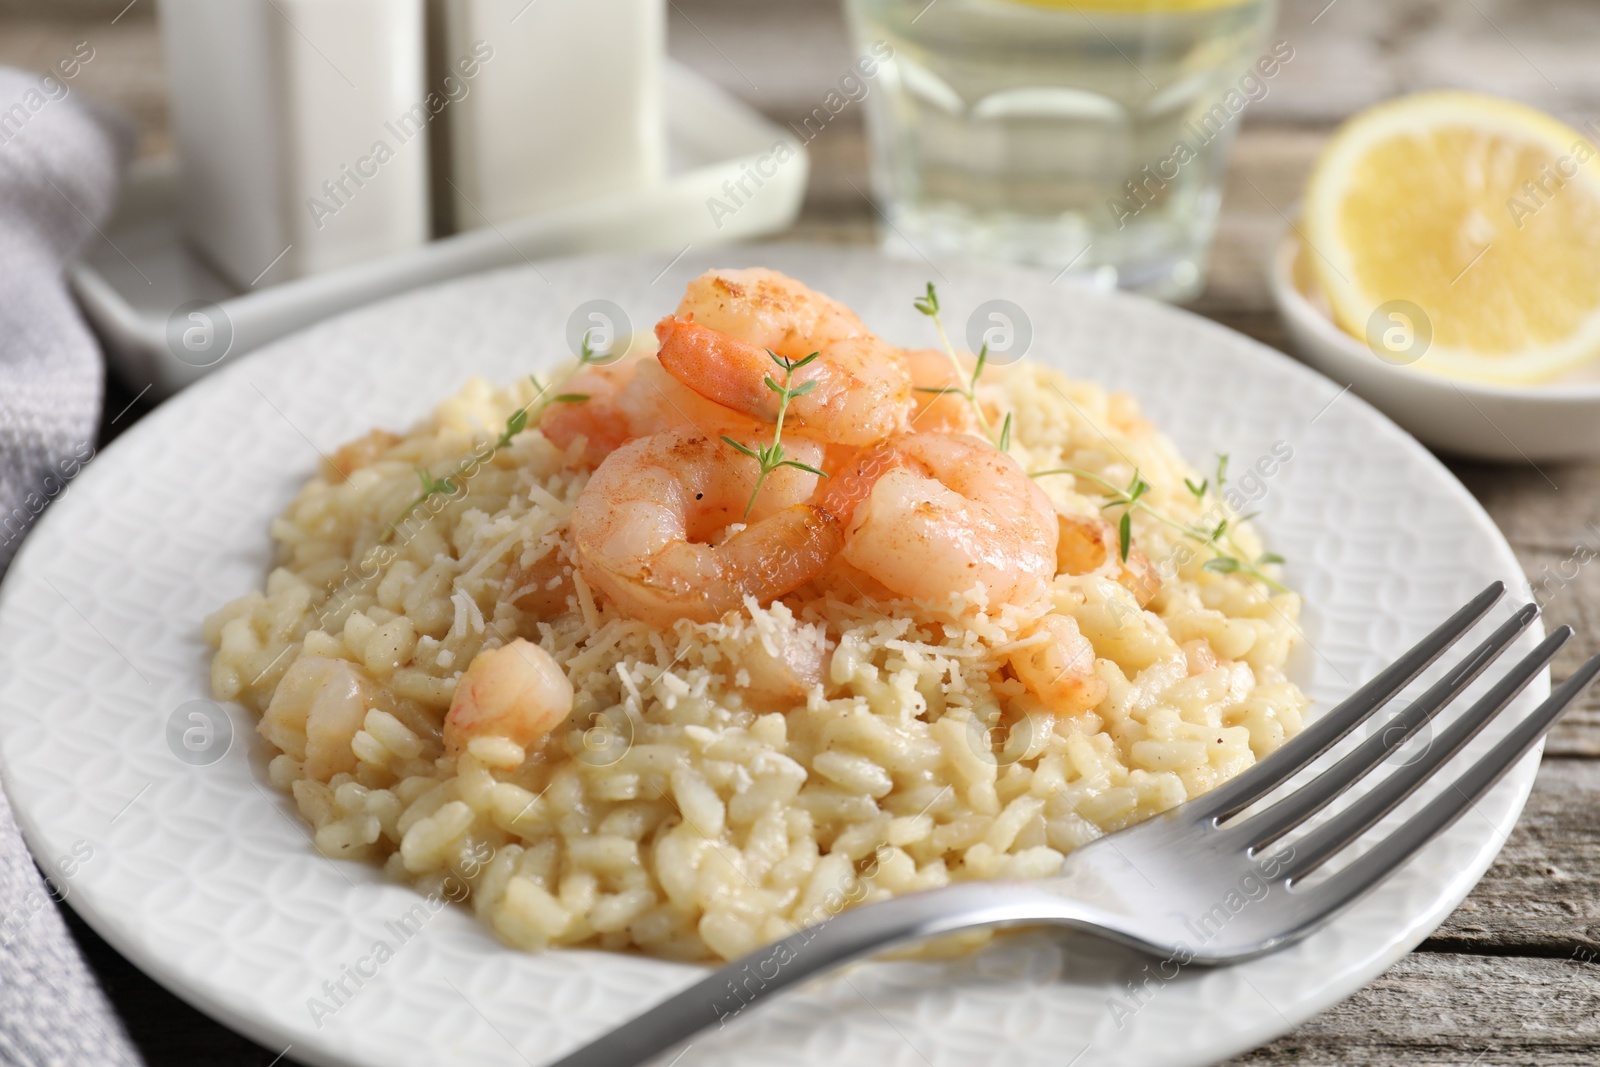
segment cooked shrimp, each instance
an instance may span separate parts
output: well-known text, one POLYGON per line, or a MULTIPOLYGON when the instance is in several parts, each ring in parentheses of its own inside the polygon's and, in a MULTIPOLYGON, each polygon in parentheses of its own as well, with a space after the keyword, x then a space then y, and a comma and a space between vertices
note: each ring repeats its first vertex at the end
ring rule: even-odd
POLYGON ((1108 684, 1095 669, 1096 658, 1093 645, 1081 632, 1072 616, 1052 613, 1042 617, 1034 628, 1033 641, 1012 652, 1008 659, 1017 677, 1053 711, 1064 716, 1076 715, 1098 705, 1108 694, 1108 684))
POLYGON ((712 437, 728 434, 741 437, 758 432, 759 421, 710 401, 670 376, 655 358, 645 358, 622 364, 588 369, 573 378, 562 391, 586 395, 586 400, 552 406, 544 415, 539 428, 557 447, 566 448, 581 435, 587 440, 582 461, 592 468, 626 441, 676 428, 693 427, 712 437))
POLYGON ((942 601, 982 584, 990 603, 1028 601, 1040 595, 1055 572, 1057 525, 1049 499, 1012 458, 980 439, 963 435, 910 433, 891 438, 880 447, 863 452, 853 468, 837 476, 829 494, 836 512, 850 511, 842 558, 903 597, 942 601), (862 499, 851 510, 848 499, 853 490, 862 499))
POLYGON ((808 693, 823 682, 831 649, 824 631, 820 626, 801 624, 790 615, 769 616, 766 622, 770 628, 745 628, 741 639, 728 642, 723 646, 729 651, 729 666, 736 671, 735 679, 744 702, 754 707, 788 710, 805 703, 808 693))
POLYGON ((796 431, 822 440, 853 445, 871 444, 904 427, 913 407, 908 374, 898 350, 873 336, 850 310, 797 281, 768 270, 713 270, 691 282, 676 314, 663 319, 656 327, 662 365, 678 380, 718 404, 769 423, 776 419, 778 396, 764 383, 778 372, 769 353, 795 361, 818 351, 820 357, 795 375, 794 383, 815 382, 809 395, 796 399, 787 413, 796 431))
POLYGON ((1126 560, 1121 559, 1118 531, 1112 524, 1098 517, 1085 517, 1060 513, 1058 517, 1059 533, 1056 552, 1057 573, 1074 576, 1094 574, 1112 579, 1131 592, 1141 608, 1146 606, 1160 590, 1161 580, 1156 568, 1136 546, 1131 546, 1126 560))
POLYGON ((1184 653, 1187 672, 1190 676, 1206 673, 1217 668, 1220 664, 1215 652, 1207 641, 1199 637, 1182 643, 1181 648, 1184 653))
POLYGON ((912 381, 915 410, 911 418, 911 428, 918 432, 979 433, 979 427, 970 402, 963 395, 927 391, 964 387, 967 383, 959 379, 948 355, 936 349, 910 349, 902 351, 902 358, 906 364, 912 381))
POLYGON ((765 649, 759 641, 749 646, 739 664, 749 681, 741 688, 746 699, 755 704, 787 709, 805 703, 808 692, 823 681, 827 646, 822 643, 785 645, 775 654, 765 649))
POLYGON ((590 366, 583 369, 562 387, 561 393, 586 396, 585 400, 569 403, 554 403, 545 410, 539 421, 540 432, 559 448, 568 449, 580 436, 585 439, 583 461, 586 466, 597 466, 607 455, 633 436, 628 418, 619 403, 619 398, 634 380, 638 371, 645 363, 645 359, 630 359, 607 365, 590 366))
POLYGON ((571 683, 557 662, 539 646, 518 637, 506 645, 478 653, 459 679, 442 731, 448 756, 458 756, 475 737, 505 737, 526 749, 535 745, 563 723, 572 711, 574 693, 571 683))
POLYGON ((763 268, 709 270, 689 283, 676 312, 680 317, 692 318, 704 327, 795 360, 825 345, 870 333, 858 317, 842 304, 781 273, 763 268))
MULTIPOLYGON (((814 474, 783 466, 769 474, 747 518, 744 513, 756 479, 756 464, 720 440, 684 428, 634 440, 612 453, 597 469, 575 505, 569 527, 581 575, 627 614, 662 628, 681 618, 710 622, 739 607, 747 594, 765 603, 792 590, 818 573, 842 543, 842 519, 819 504, 808 503, 819 481, 814 474), (730 525, 741 522, 748 525, 719 541, 730 525)), ((796 439, 784 442, 790 457, 815 466, 822 460, 822 446, 796 439)), ((746 444, 766 443, 752 436, 746 444)))
POLYGON ((338 773, 355 771, 357 759, 350 745, 381 690, 364 670, 347 660, 304 654, 295 659, 274 691, 257 732, 292 758, 302 760, 306 777, 325 782, 338 773))
MULTIPOLYGON (((794 398, 787 411, 788 425, 801 434, 848 445, 869 445, 906 426, 913 406, 909 375, 895 348, 869 335, 821 342, 813 348, 821 357, 794 373, 793 384, 813 383, 810 393, 794 398)), ((713 330, 691 319, 667 317, 657 325, 661 363, 675 378, 717 404, 768 423, 776 420, 780 397, 766 382, 783 376, 765 347, 713 330)))
POLYGON ((741 438, 771 433, 761 421, 723 406, 701 395, 672 376, 658 360, 652 359, 640 367, 635 378, 618 400, 634 438, 674 429, 693 428, 708 436, 719 437, 724 434, 741 438))

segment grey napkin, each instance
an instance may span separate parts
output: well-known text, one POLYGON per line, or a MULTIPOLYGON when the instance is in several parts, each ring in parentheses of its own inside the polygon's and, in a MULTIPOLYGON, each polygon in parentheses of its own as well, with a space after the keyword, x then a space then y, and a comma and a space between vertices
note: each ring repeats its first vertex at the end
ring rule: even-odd
POLYGON ((0 572, 11 559, 29 522, 63 489, 93 445, 102 397, 103 377, 98 347, 77 312, 63 282, 62 267, 107 216, 114 201, 130 139, 122 126, 80 107, 64 81, 0 67, 0 572))
MULTIPOLYGON (((102 373, 97 345, 78 315, 63 282, 62 267, 109 213, 131 142, 127 129, 80 106, 68 82, 0 67, 0 572, 6 567, 31 519, 61 492, 92 450, 102 397, 102 373)), ((142 1063, 85 963, 19 833, 4 795, 0 795, 0 1064, 41 1067, 142 1063)))

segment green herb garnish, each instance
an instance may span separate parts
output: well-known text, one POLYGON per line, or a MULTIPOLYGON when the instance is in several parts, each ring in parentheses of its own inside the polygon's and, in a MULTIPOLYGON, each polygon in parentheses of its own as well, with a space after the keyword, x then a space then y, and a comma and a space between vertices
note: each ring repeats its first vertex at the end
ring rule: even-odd
POLYGON ((549 386, 544 385, 534 373, 528 377, 537 392, 535 398, 508 417, 504 428, 487 454, 458 461, 455 475, 437 478, 421 467, 416 470, 424 490, 388 526, 382 541, 386 542, 415 511, 435 496, 455 494, 483 463, 487 462, 498 452, 510 446, 513 439, 531 425, 537 425, 544 412, 553 404, 580 403, 591 399, 587 393, 562 393, 548 395, 552 389, 569 381, 584 369, 596 363, 600 357, 590 345, 590 333, 586 331, 582 340, 577 363, 549 386))
POLYGON ((397 518, 389 524, 380 543, 385 542, 397 532, 400 525, 414 513, 417 508, 438 495, 455 495, 481 464, 486 462, 499 451, 509 446, 513 438, 526 429, 529 421, 528 410, 525 406, 508 417, 505 427, 487 454, 458 462, 454 476, 436 477, 424 468, 417 468, 416 472, 422 485, 422 493, 411 501, 397 518))
MULTIPOLYGON (((451 477, 435 478, 424 468, 418 467, 416 471, 422 486, 422 492, 404 511, 402 518, 410 515, 417 507, 433 496, 438 495, 453 495, 457 490, 457 483, 451 477)), ((387 534, 392 536, 401 520, 398 519, 388 527, 387 534)))
MULTIPOLYGON (((1279 592, 1287 592, 1286 588, 1261 571, 1261 567, 1286 562, 1280 554, 1266 552, 1250 561, 1233 538, 1231 532, 1237 522, 1225 517, 1209 528, 1176 520, 1149 504, 1144 498, 1150 487, 1136 470, 1128 486, 1119 486, 1096 474, 1078 468, 1066 467, 1032 473, 1032 477, 1069 474, 1096 484, 1102 489, 1104 497, 1103 509, 1122 508, 1118 526, 1120 560, 1126 563, 1131 549, 1131 514, 1135 509, 1140 510, 1211 551, 1214 555, 1202 565, 1203 569, 1220 574, 1241 574, 1258 581, 1279 592)), ((1196 483, 1186 478, 1185 485, 1197 501, 1204 501, 1214 485, 1219 504, 1221 487, 1225 484, 1228 458, 1220 453, 1214 482, 1209 479, 1196 483)), ((1244 521, 1251 516, 1242 516, 1237 521, 1244 521)))
POLYGON ((976 396, 976 389, 987 360, 987 345, 982 346, 969 376, 963 367, 942 323, 939 300, 933 283, 929 282, 924 295, 914 300, 914 308, 932 320, 944 350, 951 362, 958 380, 966 379, 966 386, 930 387, 917 388, 919 392, 938 394, 952 393, 964 397, 972 407, 981 432, 1002 451, 1008 450, 1010 442, 1010 414, 998 438, 993 434, 976 396))
POLYGON ((814 352, 798 360, 791 360, 768 350, 768 355, 786 374, 781 386, 770 374, 764 378, 765 385, 779 395, 779 405, 772 442, 767 446, 752 448, 724 434, 721 439, 736 450, 757 461, 759 468, 757 480, 746 507, 745 516, 749 516, 766 477, 773 471, 786 465, 826 478, 825 472, 800 461, 786 458, 781 439, 786 412, 790 402, 811 392, 816 386, 815 380, 807 381, 798 386, 792 386, 793 373, 818 358, 821 352, 814 352))

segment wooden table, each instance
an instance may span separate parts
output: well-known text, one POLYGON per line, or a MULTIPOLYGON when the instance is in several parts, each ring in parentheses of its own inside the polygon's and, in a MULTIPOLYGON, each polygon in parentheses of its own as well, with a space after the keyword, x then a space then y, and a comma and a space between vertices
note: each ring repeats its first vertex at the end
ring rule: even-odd
MULTIPOLYGON (((1600 1062, 1600 701, 1591 697, 1555 730, 1524 818, 1482 883, 1436 934, 1361 993, 1235 1063, 1472 1065, 1600 1062)), ((1211 280, 1192 308, 1266 343, 1285 346, 1261 276, 1266 248, 1334 123, 1354 110, 1400 92, 1442 85, 1483 89, 1524 99, 1577 124, 1600 115, 1600 65, 1594 58, 1600 7, 1577 0, 1466 0, 1286 0, 1276 37, 1289 41, 1296 54, 1248 113, 1230 163, 1211 280)), ((817 106, 853 59, 834 0, 671 0, 671 52, 780 121, 798 120, 817 106)), ((144 155, 170 149, 151 0, 4 0, 0 0, 0 63, 43 67, 86 38, 97 51, 74 88, 121 102, 138 123, 144 155)), ((1600 462, 1510 466, 1451 461, 1451 467, 1505 531, 1532 583, 1556 572, 1580 545, 1600 551, 1600 462)), ((155 985, 74 920, 75 929, 151 1063, 268 1064, 281 1050, 260 1048, 200 1015, 155 985)), ((859 108, 851 107, 810 144, 815 171, 795 239, 859 244, 873 241, 874 210, 857 190, 868 188, 859 108)), ((1554 668, 1558 680, 1600 645, 1600 566, 1585 566, 1569 581, 1548 586, 1546 625, 1572 623, 1580 634, 1554 668)), ((107 420, 132 399, 142 383, 113 384, 107 420)))

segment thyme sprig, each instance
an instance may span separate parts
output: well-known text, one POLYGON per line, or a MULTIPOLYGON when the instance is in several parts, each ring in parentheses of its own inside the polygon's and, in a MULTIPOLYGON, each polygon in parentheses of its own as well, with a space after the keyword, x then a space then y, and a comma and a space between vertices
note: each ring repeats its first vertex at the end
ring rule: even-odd
MULTIPOLYGON (((536 426, 546 409, 555 403, 578 403, 590 399, 589 394, 577 393, 558 393, 547 396, 550 391, 564 385, 582 371, 597 362, 607 354, 596 353, 590 343, 590 331, 586 330, 581 341, 578 361, 548 387, 543 385, 536 374, 530 374, 529 379, 537 391, 528 421, 536 426)), ((530 410, 525 406, 524 411, 530 410)))
MULTIPOLYGON (((1220 574, 1240 574, 1260 582, 1277 592, 1287 592, 1286 588, 1261 570, 1265 565, 1285 563, 1284 557, 1270 551, 1251 558, 1234 540, 1233 531, 1237 524, 1253 517, 1254 513, 1233 519, 1224 516, 1213 526, 1182 522, 1151 505, 1144 497, 1151 487, 1136 469, 1128 485, 1120 486, 1092 472, 1071 466, 1032 473, 1031 478, 1067 473, 1101 487, 1104 498, 1102 509, 1122 508, 1118 524, 1119 556, 1126 563, 1131 549, 1131 515, 1134 510, 1141 511, 1212 552, 1212 557, 1202 564, 1203 569, 1220 574)), ((1200 504, 1210 495, 1214 495, 1219 504, 1226 481, 1228 457, 1219 453, 1214 483, 1209 478, 1197 483, 1185 477, 1185 486, 1200 504)))
POLYGON ((759 469, 757 480, 745 510, 745 516, 749 515, 767 476, 775 470, 785 466, 796 468, 827 478, 823 471, 797 460, 786 458, 782 442, 782 433, 787 409, 792 400, 808 395, 816 386, 816 380, 809 380, 797 386, 792 385, 794 373, 818 358, 821 352, 814 352, 798 360, 792 360, 768 350, 769 357, 784 370, 784 379, 781 385, 770 375, 764 377, 765 385, 779 395, 779 406, 771 445, 752 448, 724 434, 720 439, 741 453, 757 461, 759 469))
POLYGON ((456 490, 456 480, 452 478, 436 478, 427 471, 427 467, 417 467, 416 476, 422 483, 422 494, 408 505, 400 517, 390 524, 384 541, 393 536, 403 522, 428 499, 437 496, 451 496, 456 490))
POLYGON ((527 406, 509 415, 504 429, 486 455, 459 462, 452 476, 435 477, 426 468, 418 467, 416 471, 423 491, 407 505, 396 519, 389 524, 380 543, 386 542, 415 511, 435 496, 454 496, 464 485, 463 477, 470 477, 476 466, 489 460, 496 453, 510 445, 511 441, 527 427, 529 419, 527 406))
POLYGON ((388 526, 380 543, 386 542, 417 509, 436 496, 456 494, 464 483, 460 479, 464 476, 469 477, 476 468, 510 445, 512 440, 531 425, 537 425, 549 406, 559 403, 580 403, 590 399, 589 393, 551 393, 554 389, 564 385, 583 370, 599 361, 606 354, 598 353, 590 345, 590 332, 586 331, 581 342, 578 361, 548 386, 543 385, 535 373, 528 376, 536 391, 535 397, 508 417, 504 428, 486 454, 459 461, 453 476, 436 477, 424 468, 415 469, 423 490, 388 526))
POLYGON ((993 442, 1002 451, 1009 450, 1011 418, 1009 412, 998 438, 992 431, 976 395, 976 389, 987 360, 987 344, 981 347, 970 375, 963 367, 942 322, 939 299, 934 285, 929 281, 924 295, 914 300, 913 305, 918 311, 931 319, 944 350, 951 362, 958 381, 966 380, 965 386, 919 387, 915 391, 933 394, 955 394, 964 397, 971 406, 982 434, 993 442))

